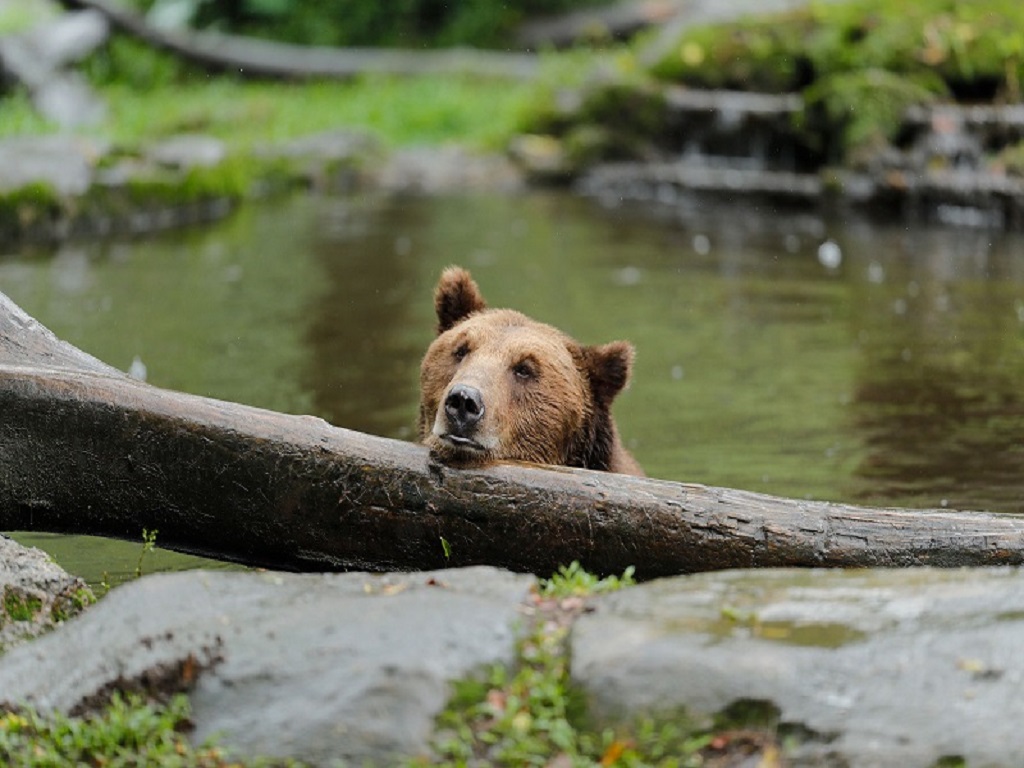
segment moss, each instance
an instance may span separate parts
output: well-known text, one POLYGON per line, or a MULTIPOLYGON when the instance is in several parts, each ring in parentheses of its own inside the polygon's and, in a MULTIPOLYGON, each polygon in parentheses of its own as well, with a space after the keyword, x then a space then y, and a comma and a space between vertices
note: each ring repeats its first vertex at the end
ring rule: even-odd
POLYGON ((49 185, 37 181, 0 195, 0 238, 11 237, 17 233, 48 225, 62 216, 65 205, 57 191, 49 185))
POLYGON ((652 154, 652 148, 664 139, 669 113, 667 101, 661 89, 642 78, 615 78, 571 94, 563 93, 560 98, 554 96, 520 125, 524 131, 531 134, 552 136, 561 140, 569 166, 574 172, 600 161, 638 159, 652 154))
POLYGON ((1014 0, 990 0, 968 4, 953 0, 923 0, 910 4, 892 0, 854 0, 842 3, 818 3, 800 11, 687 30, 651 69, 660 78, 701 87, 727 87, 766 92, 794 91, 838 73, 880 69, 915 78, 929 72, 937 75, 957 98, 1019 98, 1024 61, 1024 41, 1018 32, 1024 23, 1024 5, 1014 0))
POLYGON ((13 586, 9 585, 4 588, 3 601, 4 612, 15 622, 32 621, 42 608, 42 600, 39 598, 13 586))
POLYGON ((806 38, 816 22, 811 11, 802 10, 758 21, 742 21, 734 24, 697 27, 686 32, 662 59, 654 64, 651 71, 656 77, 702 88, 723 88, 773 93, 795 90, 806 83, 807 58, 804 52, 806 38))
POLYGON ((88 587, 82 587, 67 594, 59 595, 55 598, 51 606, 50 615, 53 622, 58 623, 65 621, 80 613, 87 607, 97 601, 94 595, 88 587))
POLYGON ((642 136, 652 136, 662 130, 666 120, 668 109, 664 93, 644 82, 612 82, 595 88, 584 98, 578 118, 583 122, 597 123, 617 132, 642 136))

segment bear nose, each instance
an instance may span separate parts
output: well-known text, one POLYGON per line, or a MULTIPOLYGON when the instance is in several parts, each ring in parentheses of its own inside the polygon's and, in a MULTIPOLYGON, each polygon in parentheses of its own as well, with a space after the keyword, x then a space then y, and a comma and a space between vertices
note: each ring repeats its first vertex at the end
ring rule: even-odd
POLYGON ((452 388, 445 400, 445 412, 453 432, 463 434, 472 430, 482 417, 485 409, 482 395, 478 389, 467 385, 459 384, 452 388))

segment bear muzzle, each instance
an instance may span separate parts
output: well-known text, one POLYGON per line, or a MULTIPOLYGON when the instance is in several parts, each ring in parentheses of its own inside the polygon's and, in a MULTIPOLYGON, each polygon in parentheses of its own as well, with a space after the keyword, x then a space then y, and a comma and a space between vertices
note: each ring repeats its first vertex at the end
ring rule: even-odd
POLYGON ((492 450, 493 446, 487 444, 493 442, 482 436, 480 428, 486 409, 482 393, 475 387, 465 384, 455 384, 448 391, 441 406, 438 411, 432 431, 434 436, 454 447, 472 452, 492 450))

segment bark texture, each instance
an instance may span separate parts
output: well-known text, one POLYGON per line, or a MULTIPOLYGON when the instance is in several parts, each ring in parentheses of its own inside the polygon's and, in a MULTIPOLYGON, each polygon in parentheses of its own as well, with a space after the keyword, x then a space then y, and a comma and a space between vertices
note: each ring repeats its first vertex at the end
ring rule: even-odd
POLYGON ((545 575, 574 559, 597 573, 615 573, 635 564, 639 578, 738 567, 791 566, 950 566, 1024 563, 1024 518, 980 513, 881 509, 786 499, 742 491, 581 470, 504 465, 477 471, 455 471, 432 462, 423 447, 333 427, 318 418, 288 415, 164 390, 135 381, 58 339, 0 294, 0 530, 56 531, 138 539, 143 529, 158 529, 160 545, 255 565, 301 570, 401 570, 484 564, 545 575))

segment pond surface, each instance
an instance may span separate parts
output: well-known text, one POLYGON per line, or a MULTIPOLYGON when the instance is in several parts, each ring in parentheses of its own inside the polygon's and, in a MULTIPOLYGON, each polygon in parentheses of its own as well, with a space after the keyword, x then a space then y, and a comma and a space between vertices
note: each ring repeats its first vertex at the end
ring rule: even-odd
MULTIPOLYGON (((876 504, 1024 512, 1024 237, 983 230, 876 225, 734 205, 674 209, 607 207, 559 192, 517 196, 298 198, 246 208, 217 226, 136 241, 65 246, 58 252, 0 253, 0 289, 61 337, 122 370, 139 357, 154 385, 290 412, 316 414, 340 426, 401 439, 414 439, 419 359, 433 335, 432 288, 442 267, 456 262, 470 268, 493 306, 513 306, 591 343, 629 338, 639 351, 632 385, 614 408, 624 439, 650 475, 799 497, 876 504)), ((54 552, 65 567, 98 582, 95 564, 80 565, 80 552, 95 552, 78 537, 20 537, 54 552)), ((133 544, 110 574, 133 570, 141 549, 133 544)))

